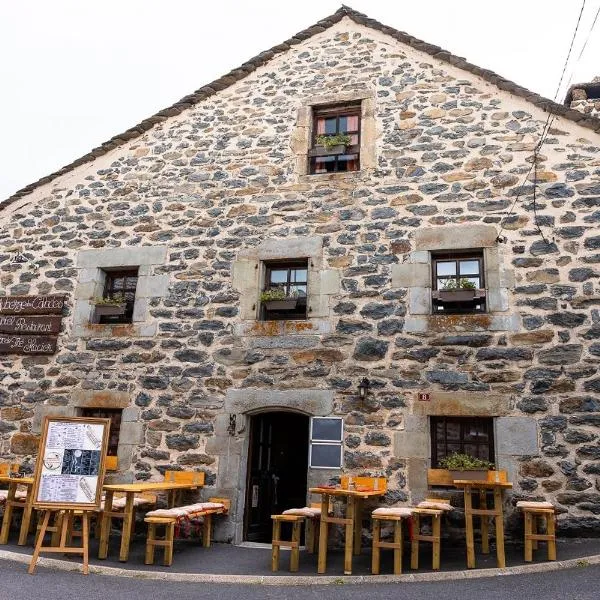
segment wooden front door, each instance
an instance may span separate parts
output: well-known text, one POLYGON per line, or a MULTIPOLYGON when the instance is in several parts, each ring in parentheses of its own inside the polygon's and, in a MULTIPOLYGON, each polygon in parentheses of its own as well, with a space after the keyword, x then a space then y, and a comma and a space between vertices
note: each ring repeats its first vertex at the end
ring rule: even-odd
POLYGON ((245 540, 257 542, 270 542, 272 531, 271 515, 279 513, 289 508, 306 506, 308 455, 309 417, 289 412, 268 412, 251 417, 245 516, 245 540))

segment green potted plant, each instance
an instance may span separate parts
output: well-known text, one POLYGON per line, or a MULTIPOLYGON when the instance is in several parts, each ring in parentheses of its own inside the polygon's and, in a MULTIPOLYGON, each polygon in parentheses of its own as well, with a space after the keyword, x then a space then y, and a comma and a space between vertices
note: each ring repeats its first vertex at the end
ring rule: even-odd
POLYGON ((438 290, 433 290, 433 297, 445 302, 460 302, 471 301, 477 298, 485 297, 485 290, 478 290, 473 282, 466 278, 460 278, 458 279, 449 279, 445 280, 438 290))
POLYGON ((489 461, 473 457, 465 453, 454 452, 440 461, 440 467, 447 469, 454 480, 464 480, 487 481, 487 472, 494 469, 494 464, 489 461))
POLYGON ((317 136, 316 140, 317 146, 311 150, 311 156, 323 156, 344 154, 346 151, 346 147, 350 145, 351 141, 351 137, 347 134, 337 133, 339 134, 332 135, 322 134, 317 136))
POLYGON ((96 297, 93 302, 95 307, 95 314, 96 320, 102 316, 108 316, 123 315, 126 310, 126 299, 124 295, 120 293, 118 293, 111 296, 101 297, 96 297))
POLYGON ((272 288, 263 291, 260 296, 260 300, 268 310, 292 310, 296 307, 298 299, 297 294, 294 293, 288 297, 282 288, 272 288))

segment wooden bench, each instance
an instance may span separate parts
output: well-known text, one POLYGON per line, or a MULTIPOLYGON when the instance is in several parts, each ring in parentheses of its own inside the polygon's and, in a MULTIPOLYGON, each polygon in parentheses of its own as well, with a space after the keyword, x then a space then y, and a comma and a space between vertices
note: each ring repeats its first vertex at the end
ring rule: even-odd
POLYGON ((321 514, 321 507, 320 503, 313 503, 310 507, 296 508, 289 509, 278 515, 271 515, 273 522, 272 549, 272 571, 278 571, 280 559, 280 547, 290 548, 291 552, 290 561, 290 572, 297 572, 299 567, 299 554, 302 524, 305 523, 305 545, 308 553, 315 553, 318 541, 318 524, 321 514), (283 523, 290 523, 292 526, 291 540, 283 540, 281 537, 281 527, 283 523))
POLYGON ((146 546, 145 564, 154 564, 155 546, 164 547, 164 554, 163 565, 168 566, 172 565, 173 555, 173 547, 176 527, 179 523, 196 518, 203 518, 203 526, 202 541, 204 547, 209 547, 212 527, 212 514, 226 514, 230 508, 230 500, 225 498, 210 498, 208 502, 199 503, 174 508, 153 510, 147 513, 144 520, 148 525, 148 534, 146 546), (157 537, 156 527, 165 527, 165 532, 162 538, 157 537))
POLYGON ((394 550, 393 566, 394 574, 399 575, 402 571, 402 547, 403 543, 402 534, 402 521, 411 517, 413 509, 406 507, 392 507, 390 508, 381 508, 375 509, 372 513, 373 528, 372 545, 372 565, 371 570, 372 574, 379 574, 380 570, 380 552, 382 548, 394 550), (392 542, 383 541, 380 536, 381 523, 385 521, 389 521, 393 522, 394 532, 394 537, 392 542))
POLYGON ((421 502, 413 509, 412 520, 411 543, 411 569, 418 569, 419 563, 419 542, 425 542, 432 543, 432 570, 439 570, 440 566, 441 540, 441 520, 444 513, 453 510, 447 499, 433 498, 427 498, 425 501, 421 502), (421 532, 421 517, 427 518, 431 516, 431 535, 425 534, 421 532))
POLYGON ((538 541, 546 541, 548 560, 556 560, 555 519, 555 508, 550 502, 518 501, 516 505, 524 514, 525 555, 524 560, 530 563, 533 559, 533 550, 538 548, 538 541), (537 520, 540 518, 545 525, 546 534, 542 534, 538 533, 537 520))

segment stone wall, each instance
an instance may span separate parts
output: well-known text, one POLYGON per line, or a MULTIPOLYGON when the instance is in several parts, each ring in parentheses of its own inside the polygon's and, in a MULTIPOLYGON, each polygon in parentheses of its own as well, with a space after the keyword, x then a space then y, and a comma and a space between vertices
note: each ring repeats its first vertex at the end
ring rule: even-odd
MULTIPOLYGON (((150 479, 171 466, 205 470, 208 484, 234 496, 233 521, 239 524, 243 510, 242 478, 248 433, 241 426, 225 450, 230 398, 288 392, 297 399, 298 390, 332 393, 330 414, 345 416, 345 469, 353 474, 384 471, 390 479, 389 503, 416 501, 425 494, 429 449, 428 416, 445 414, 495 416, 499 466, 508 469, 515 484, 513 498, 546 498, 558 504, 563 532, 599 531, 600 322, 598 282, 600 255, 600 136, 565 119, 557 119, 531 173, 532 151, 547 119, 545 113, 473 76, 404 46, 380 33, 346 20, 297 45, 247 77, 176 117, 167 118, 143 136, 37 190, 0 212, 0 283, 4 294, 67 293, 72 301, 55 357, 0 356, 0 456, 30 460, 35 451, 40 416, 47 413, 76 414, 83 396, 95 405, 114 406, 129 398, 120 478, 150 479), (375 157, 358 173, 306 176, 298 167, 309 99, 346 93, 368 98, 372 112, 369 134, 375 157), (440 238, 464 248, 482 238, 496 301, 485 315, 442 317, 427 314, 429 252, 440 238), (309 248, 313 281, 307 322, 262 323, 255 320, 262 260, 286 248, 309 248), (145 284, 136 324, 111 328, 86 324, 96 268, 119 266, 130 250, 143 257, 145 284), (368 400, 360 402, 356 384, 366 375, 372 382, 368 400), (11 253, 20 250, 32 259, 29 264, 9 264, 11 253), (428 404, 417 399, 418 391, 432 394, 428 404), (505 242, 495 240, 502 220, 505 242), (98 261, 88 265, 91 250, 98 261)), ((234 405, 241 424, 256 405, 234 405)), ((305 405, 305 414, 320 414, 322 402, 305 405)), ((227 531, 225 537, 239 537, 239 529, 227 531)))

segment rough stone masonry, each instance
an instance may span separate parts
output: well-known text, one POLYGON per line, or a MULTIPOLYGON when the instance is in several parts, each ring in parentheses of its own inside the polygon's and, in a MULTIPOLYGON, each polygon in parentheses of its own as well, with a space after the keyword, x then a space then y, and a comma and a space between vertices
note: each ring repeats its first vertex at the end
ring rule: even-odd
POLYGON ((232 524, 221 536, 236 540, 243 515, 247 414, 273 406, 345 418, 344 471, 356 474, 384 472, 390 480, 385 502, 404 504, 419 500, 426 494, 430 449, 428 420, 431 415, 493 416, 498 468, 507 469, 515 488, 506 503, 525 498, 551 500, 559 509, 559 531, 581 535, 600 533, 600 376, 597 369, 600 352, 600 133, 561 116, 556 119, 532 170, 533 151, 548 116, 542 109, 480 78, 348 17, 277 51, 264 65, 176 115, 161 117, 151 129, 0 208, 0 288, 5 295, 67 293, 69 306, 56 355, 47 357, 0 355, 0 457, 32 462, 36 449, 43 414, 75 414, 86 405, 124 408, 119 451, 121 480, 157 478, 168 467, 205 470, 209 487, 233 497, 232 524), (351 99, 362 101, 361 171, 308 176, 306 164, 312 105, 351 99), (431 315, 431 251, 478 247, 484 251, 489 304, 485 315, 431 315), (257 321, 260 263, 271 258, 301 258, 310 259, 308 319, 296 322, 257 321), (133 324, 113 326, 90 324, 91 304, 101 268, 140 267, 133 324), (372 381, 368 401, 360 402, 356 386, 365 375, 372 381), (31 259, 27 264, 10 264, 15 251, 31 259), (229 414, 237 414, 238 430, 228 435, 229 414), (418 392, 430 393, 430 402, 418 401, 418 392))

